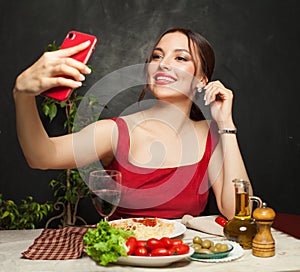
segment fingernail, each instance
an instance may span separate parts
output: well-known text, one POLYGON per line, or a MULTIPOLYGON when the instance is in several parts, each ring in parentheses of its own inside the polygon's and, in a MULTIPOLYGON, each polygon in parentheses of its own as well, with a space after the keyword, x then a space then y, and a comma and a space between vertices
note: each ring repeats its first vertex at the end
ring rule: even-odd
POLYGON ((88 41, 84 42, 85 45, 88 45, 92 42, 90 40, 86 40, 88 41))
POLYGON ((84 81, 85 80, 85 76, 81 74, 80 73, 79 79, 80 81, 84 81))
POLYGON ((90 74, 91 73, 91 69, 88 67, 87 66, 85 70, 87 74, 90 74))
POLYGON ((76 84, 79 88, 80 87, 82 86, 82 82, 76 82, 76 84))

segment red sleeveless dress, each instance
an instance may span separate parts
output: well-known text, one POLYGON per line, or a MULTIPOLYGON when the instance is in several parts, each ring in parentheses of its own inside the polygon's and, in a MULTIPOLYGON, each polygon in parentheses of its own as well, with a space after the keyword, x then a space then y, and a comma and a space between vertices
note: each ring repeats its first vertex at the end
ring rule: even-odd
POLYGON ((209 186, 207 171, 209 160, 218 140, 216 136, 216 124, 212 122, 206 141, 206 146, 204 154, 201 160, 197 163, 185 166, 155 169, 151 168, 145 168, 134 165, 128 161, 128 157, 130 146, 130 136, 126 122, 121 118, 112 119, 116 122, 118 129, 118 142, 115 157, 111 164, 105 167, 105 169, 114 169, 122 172, 122 183, 123 187, 121 200, 119 206, 111 218, 114 219, 136 217, 181 218, 184 214, 189 214, 193 216, 198 216, 204 209, 207 203, 209 186))

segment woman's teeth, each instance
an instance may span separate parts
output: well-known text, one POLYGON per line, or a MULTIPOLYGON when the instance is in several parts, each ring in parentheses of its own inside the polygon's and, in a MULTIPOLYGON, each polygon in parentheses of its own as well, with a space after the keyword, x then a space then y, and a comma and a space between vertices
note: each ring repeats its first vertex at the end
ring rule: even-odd
POLYGON ((165 81, 170 82, 175 82, 175 79, 168 77, 162 76, 160 76, 155 79, 158 81, 160 81, 167 82, 165 81))

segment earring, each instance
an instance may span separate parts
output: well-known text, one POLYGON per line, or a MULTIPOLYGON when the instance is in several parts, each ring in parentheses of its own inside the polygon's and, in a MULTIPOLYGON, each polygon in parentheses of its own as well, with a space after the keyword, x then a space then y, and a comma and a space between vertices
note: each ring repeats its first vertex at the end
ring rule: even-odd
POLYGON ((203 89, 202 87, 198 87, 197 90, 198 93, 200 93, 204 90, 203 89))
POLYGON ((198 87, 197 85, 197 92, 200 93, 203 91, 204 91, 204 86, 202 82, 201 81, 198 87))

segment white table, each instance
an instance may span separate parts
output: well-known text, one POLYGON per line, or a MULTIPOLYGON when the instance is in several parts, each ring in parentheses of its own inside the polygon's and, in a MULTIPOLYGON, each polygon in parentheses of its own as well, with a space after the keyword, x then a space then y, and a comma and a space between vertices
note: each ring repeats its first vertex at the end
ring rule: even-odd
MULTIPOLYGON (((253 272, 257 271, 261 272, 276 271, 300 271, 300 240, 278 231, 272 229, 272 233, 276 243, 276 256, 268 258, 261 258, 253 256, 251 250, 246 250, 244 256, 231 262, 221 263, 205 263, 193 261, 186 261, 175 263, 167 267, 158 268, 135 267, 114 265, 107 267, 103 267, 98 265, 91 259, 87 255, 75 260, 59 261, 30 260, 22 258, 21 252, 25 251, 33 242, 36 237, 40 234, 42 230, 10 230, 0 231, 0 272, 37 272, 41 271, 46 272, 52 271, 67 272, 78 272, 115 271, 161 271, 165 272, 174 271, 184 271, 189 272, 198 271, 202 272, 207 271, 230 272, 253 272)), ((189 242, 196 234, 202 237, 214 238, 213 236, 188 229, 181 238, 189 242)))

